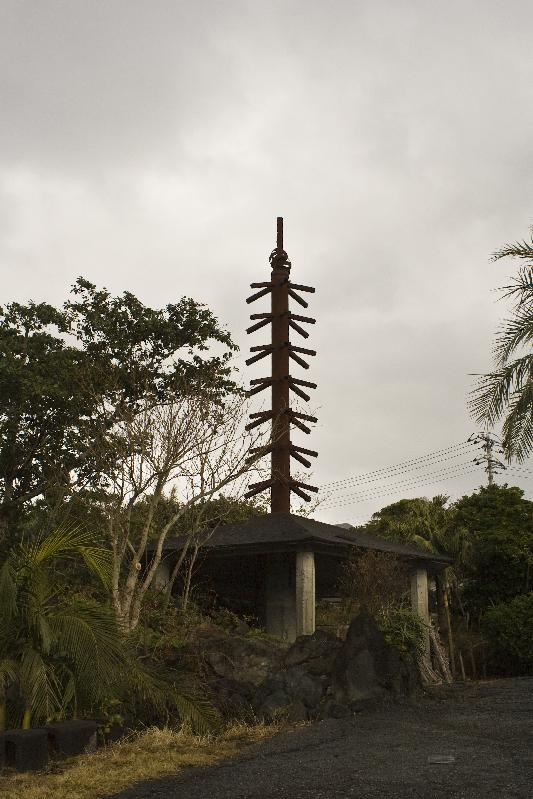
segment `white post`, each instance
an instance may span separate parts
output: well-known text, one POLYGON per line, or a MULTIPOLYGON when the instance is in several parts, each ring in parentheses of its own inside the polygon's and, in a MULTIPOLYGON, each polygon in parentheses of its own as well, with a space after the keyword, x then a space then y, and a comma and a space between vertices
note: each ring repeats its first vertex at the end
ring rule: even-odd
POLYGON ((314 552, 304 551, 296 554, 296 636, 313 634, 315 630, 315 569, 314 552))
POLYGON ((412 610, 420 616, 426 625, 425 648, 426 657, 429 658, 430 654, 429 624, 430 620, 428 598, 428 584, 427 569, 424 567, 416 566, 411 573, 411 602, 412 610))

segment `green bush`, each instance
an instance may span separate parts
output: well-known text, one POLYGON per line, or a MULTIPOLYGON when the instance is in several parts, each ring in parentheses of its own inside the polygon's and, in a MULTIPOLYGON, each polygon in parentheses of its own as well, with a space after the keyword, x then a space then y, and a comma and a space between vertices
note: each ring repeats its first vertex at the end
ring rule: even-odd
POLYGON ((395 647, 414 661, 418 663, 424 653, 426 628, 424 623, 420 616, 407 608, 402 606, 383 608, 376 614, 376 621, 387 643, 395 647))
POLYGON ((482 628, 489 645, 491 657, 497 670, 503 673, 512 675, 533 673, 533 592, 526 595, 517 596, 511 601, 499 604, 487 611, 483 620, 482 628))

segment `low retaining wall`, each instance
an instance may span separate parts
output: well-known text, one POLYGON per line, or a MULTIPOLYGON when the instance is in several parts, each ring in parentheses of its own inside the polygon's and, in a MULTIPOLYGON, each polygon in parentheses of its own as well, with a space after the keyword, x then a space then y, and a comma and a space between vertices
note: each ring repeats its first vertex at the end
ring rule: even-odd
POLYGON ((97 722, 90 720, 72 720, 52 723, 41 728, 26 730, 10 730, 0 733, 0 768, 8 767, 21 771, 32 771, 44 769, 49 761, 50 757, 67 757, 95 750, 97 745, 97 722))

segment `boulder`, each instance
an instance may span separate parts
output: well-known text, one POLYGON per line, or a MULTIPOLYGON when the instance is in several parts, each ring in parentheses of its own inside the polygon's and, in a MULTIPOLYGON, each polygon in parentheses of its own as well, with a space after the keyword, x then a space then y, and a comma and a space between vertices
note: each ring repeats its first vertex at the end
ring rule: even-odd
POLYGON ((251 700, 255 690, 255 686, 250 683, 245 683, 225 678, 211 678, 207 683, 210 700, 223 716, 227 718, 244 720, 249 719, 253 716, 253 712, 251 704, 251 700))
POLYGON ((309 674, 301 667, 295 667, 277 672, 274 676, 264 682, 257 690, 252 700, 252 704, 257 715, 269 719, 274 718, 282 712, 291 720, 303 720, 315 715, 324 693, 322 682, 315 676, 309 674))
POLYGON ((285 667, 302 666, 309 674, 318 675, 325 675, 330 674, 337 654, 344 642, 329 632, 318 629, 311 635, 298 637, 285 654, 284 661, 285 667))
POLYGON ((371 615, 363 609, 352 621, 348 630, 346 640, 337 653, 332 671, 332 692, 335 702, 348 705, 354 710, 363 709, 382 699, 395 699, 412 694, 419 682, 417 671, 414 665, 402 656, 398 650, 387 643, 371 615))
POLYGON ((178 652, 179 658, 186 663, 194 660, 196 666, 201 666, 207 678, 214 677, 250 684, 257 686, 270 676, 279 666, 285 649, 278 643, 257 637, 233 635, 213 628, 207 628, 196 634, 195 638, 178 652))
POLYGON ((352 715, 350 709, 347 705, 336 702, 332 699, 329 698, 324 701, 319 710, 318 718, 322 720, 328 718, 339 719, 348 717, 352 715))

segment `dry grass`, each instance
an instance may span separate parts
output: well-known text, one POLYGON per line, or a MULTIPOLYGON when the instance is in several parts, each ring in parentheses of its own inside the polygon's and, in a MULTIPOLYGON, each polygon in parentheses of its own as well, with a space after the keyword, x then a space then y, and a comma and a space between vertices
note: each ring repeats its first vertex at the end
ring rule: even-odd
POLYGON ((109 796, 144 780, 170 774, 177 774, 190 767, 212 765, 241 751, 248 746, 270 737, 282 729, 294 729, 287 724, 267 725, 260 724, 252 725, 238 724, 215 736, 198 737, 186 731, 152 728, 94 753, 56 763, 44 772, 29 774, 11 774, 1 777, 0 796, 5 799, 96 799, 109 796))

